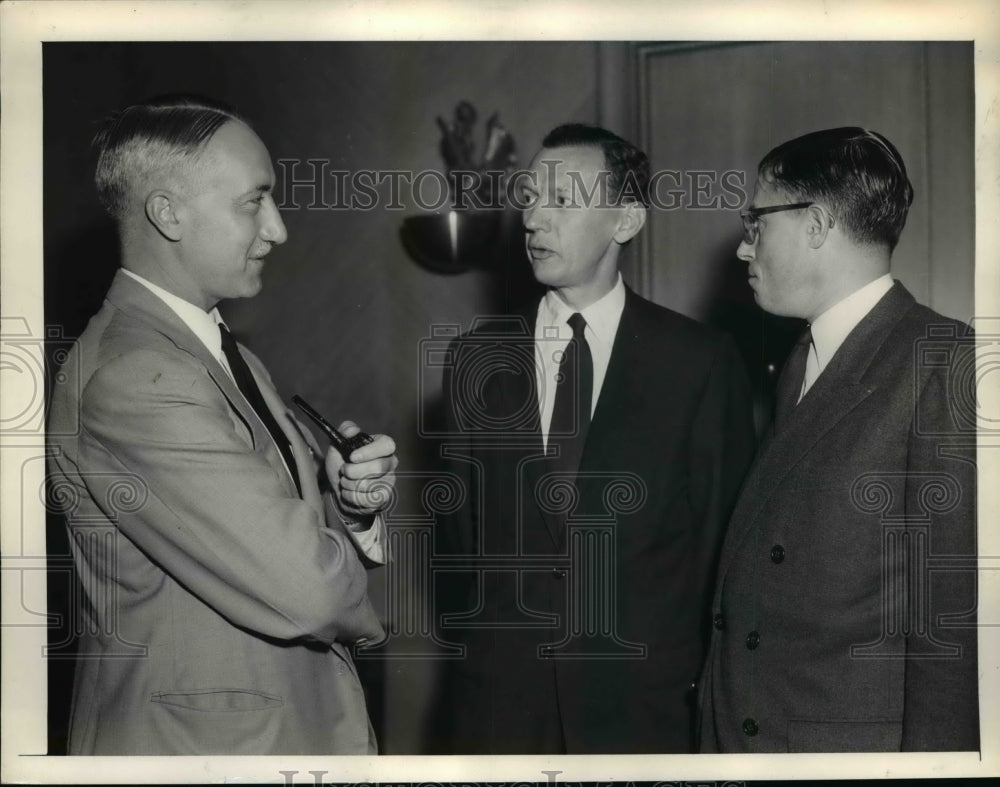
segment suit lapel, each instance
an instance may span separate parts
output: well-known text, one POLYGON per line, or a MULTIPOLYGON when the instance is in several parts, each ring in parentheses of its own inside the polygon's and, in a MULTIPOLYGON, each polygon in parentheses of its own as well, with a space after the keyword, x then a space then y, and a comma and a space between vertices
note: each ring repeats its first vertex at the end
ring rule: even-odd
MULTIPOLYGON (((587 473, 594 469, 596 459, 605 448, 617 439, 616 428, 620 421, 620 414, 631 399, 630 394, 630 385, 634 384, 641 369, 641 328, 635 306, 636 296, 626 287, 626 301, 613 344, 608 366, 589 428, 576 481, 579 501, 587 499, 587 490, 594 482, 587 473)), ((547 515, 546 521, 557 547, 564 548, 566 517, 547 515)), ((540 476, 539 468, 545 468, 547 463, 537 462, 532 465, 540 476)), ((539 450, 541 445, 539 432, 539 450)))
MULTIPOLYGON (((543 458, 546 454, 542 439, 538 401, 537 374, 535 370, 536 356, 532 355, 531 374, 498 374, 502 413, 518 413, 523 402, 531 400, 536 403, 530 429, 505 434, 506 438, 515 440, 518 445, 526 445, 527 460, 524 464, 524 488, 519 491, 522 505, 526 504, 526 497, 532 496, 543 480, 545 474, 551 470, 551 464, 543 458)), ((517 341, 525 341, 535 353, 534 336, 537 319, 537 302, 534 308, 529 307, 517 314, 523 327, 515 335, 517 341)), ((560 548, 564 545, 565 518, 540 509, 540 514, 555 545, 560 548)))
POLYGON ((802 390, 805 370, 809 351, 811 346, 811 334, 807 329, 799 338, 781 372, 776 390, 773 423, 774 432, 780 431, 796 407, 802 390))
POLYGON ((867 316, 853 329, 828 365, 801 401, 787 415, 780 431, 774 432, 759 454, 745 482, 731 520, 719 569, 719 579, 724 577, 738 546, 750 531, 771 496, 796 464, 852 411, 878 389, 878 382, 866 374, 895 326, 915 301, 898 281, 867 316))
POLYGON ((612 347, 608 365, 591 422, 580 466, 581 472, 592 468, 594 454, 616 438, 614 427, 618 420, 617 416, 628 403, 630 387, 643 367, 641 360, 642 333, 635 307, 635 294, 626 287, 626 300, 612 347))
MULTIPOLYGON (((107 295, 108 300, 125 313, 148 324, 174 344, 178 349, 195 357, 203 364, 209 376, 251 433, 254 446, 266 446, 263 454, 282 479, 287 491, 293 496, 298 497, 293 480, 285 468, 279 452, 267 430, 221 363, 208 350, 202 342, 164 302, 144 286, 119 270, 107 295)), ((287 417, 283 405, 277 413, 271 400, 265 399, 285 433, 287 417)), ((301 439, 297 436, 295 440, 290 437, 297 462, 303 449, 301 439)), ((258 370, 254 369, 254 376, 263 391, 267 387, 277 396, 270 385, 265 385, 258 370)), ((306 467, 313 467, 310 459, 306 467)))

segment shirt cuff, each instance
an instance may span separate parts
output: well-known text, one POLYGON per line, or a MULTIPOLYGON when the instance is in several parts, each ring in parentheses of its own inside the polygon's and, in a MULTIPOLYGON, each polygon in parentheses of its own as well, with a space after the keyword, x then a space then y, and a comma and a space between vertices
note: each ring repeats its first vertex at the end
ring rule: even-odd
POLYGON ((385 526, 381 514, 376 514, 370 524, 340 518, 356 545, 370 561, 382 564, 386 563, 386 549, 385 526))

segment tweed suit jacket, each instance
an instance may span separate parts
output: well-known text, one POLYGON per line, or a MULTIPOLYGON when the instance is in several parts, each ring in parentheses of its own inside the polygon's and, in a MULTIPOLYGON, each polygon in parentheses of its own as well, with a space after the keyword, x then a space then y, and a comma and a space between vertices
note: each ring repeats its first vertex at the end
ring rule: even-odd
MULTIPOLYGON (((975 546, 976 478, 972 345, 965 326, 919 305, 898 281, 848 337, 805 396, 776 428, 759 454, 741 492, 724 543, 713 607, 713 638, 700 686, 702 752, 813 752, 976 749, 978 745, 975 546)), ((795 394, 802 380, 782 375, 778 398, 795 394)))
POLYGON ((49 421, 52 445, 50 495, 64 504, 73 555, 83 591, 79 604, 83 630, 75 679, 69 737, 69 754, 364 754, 376 751, 363 691, 347 648, 352 641, 383 636, 381 626, 368 598, 366 570, 357 546, 318 487, 319 451, 286 410, 259 360, 242 348, 267 403, 290 442, 299 469, 301 498, 269 433, 222 366, 173 312, 144 286, 119 272, 100 311, 93 317, 65 363, 66 379, 80 383, 62 386, 54 393, 49 421))

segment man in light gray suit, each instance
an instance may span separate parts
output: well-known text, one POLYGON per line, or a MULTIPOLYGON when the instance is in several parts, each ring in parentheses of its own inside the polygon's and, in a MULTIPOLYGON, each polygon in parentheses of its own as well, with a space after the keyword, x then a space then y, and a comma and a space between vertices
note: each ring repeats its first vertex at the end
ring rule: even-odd
MULTIPOLYGON (((112 117, 98 137, 97 191, 118 224, 123 261, 102 308, 92 319, 67 360, 67 378, 80 381, 79 388, 63 386, 54 397, 49 415, 53 444, 49 495, 65 503, 71 547, 82 586, 83 633, 75 680, 69 737, 69 754, 365 754, 377 751, 360 683, 348 650, 350 643, 382 637, 381 625, 367 597, 365 568, 385 561, 386 534, 379 512, 389 500, 396 462, 394 441, 382 434, 344 460, 331 448, 325 455, 286 409, 259 360, 234 341, 215 307, 224 298, 252 297, 260 290, 264 258, 287 234, 271 194, 274 175, 267 149, 247 124, 226 108, 209 101, 177 97, 131 106, 112 117)), ((351 435, 358 429, 347 421, 341 428, 351 435)))
POLYGON ((745 236, 738 250, 758 304, 770 313, 806 319, 811 324, 781 372, 773 427, 743 486, 724 541, 712 611, 714 632, 700 686, 700 747, 707 752, 812 752, 978 749, 975 539, 976 486, 974 357, 967 327, 921 306, 889 272, 890 260, 914 194, 899 153, 884 136, 859 128, 839 128, 811 133, 778 146, 762 160, 751 206, 743 214, 745 236))

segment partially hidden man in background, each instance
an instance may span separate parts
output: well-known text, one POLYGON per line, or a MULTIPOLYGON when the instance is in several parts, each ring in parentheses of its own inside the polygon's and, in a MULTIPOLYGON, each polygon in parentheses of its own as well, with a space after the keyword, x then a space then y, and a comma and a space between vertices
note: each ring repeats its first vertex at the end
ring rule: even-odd
POLYGON ((749 280, 759 306, 771 313, 805 319, 811 324, 786 363, 779 380, 773 426, 740 495, 725 539, 713 607, 714 632, 700 691, 700 746, 706 752, 973 750, 978 748, 975 546, 976 499, 974 362, 967 327, 923 307, 888 271, 914 193, 899 152, 884 136, 859 128, 840 128, 811 133, 777 146, 762 160, 738 255, 749 267, 749 280))
POLYGON ((444 707, 451 717, 450 751, 466 753, 572 753, 687 752, 693 748, 693 688, 707 645, 707 620, 713 573, 725 525, 755 446, 746 370, 731 341, 721 333, 637 296, 619 275, 619 252, 643 228, 648 203, 649 163, 644 153, 611 132, 591 126, 565 125, 548 133, 520 189, 527 252, 536 279, 549 290, 517 318, 478 326, 450 347, 453 366, 445 384, 454 468, 465 475, 467 498, 451 528, 452 551, 472 558, 471 585, 462 612, 446 621, 446 638, 462 640, 467 652, 453 663, 444 707))
POLYGON ((68 515, 71 548, 83 587, 84 633, 75 680, 69 737, 69 754, 366 754, 376 748, 360 682, 347 648, 351 643, 383 634, 367 595, 366 568, 385 561, 386 534, 379 511, 388 500, 397 461, 393 440, 381 435, 343 462, 332 448, 325 456, 287 410, 257 357, 234 341, 215 307, 220 300, 258 294, 265 255, 287 235, 271 193, 274 176, 267 148, 245 122, 215 102, 180 97, 133 105, 112 117, 98 137, 97 188, 118 224, 123 262, 100 311, 92 318, 68 359, 69 378, 81 380, 79 391, 66 386, 52 401, 50 429, 61 436, 79 419, 75 435, 55 438, 51 485, 72 485, 79 503, 68 515), (115 506, 115 485, 130 484, 142 505, 115 506))

